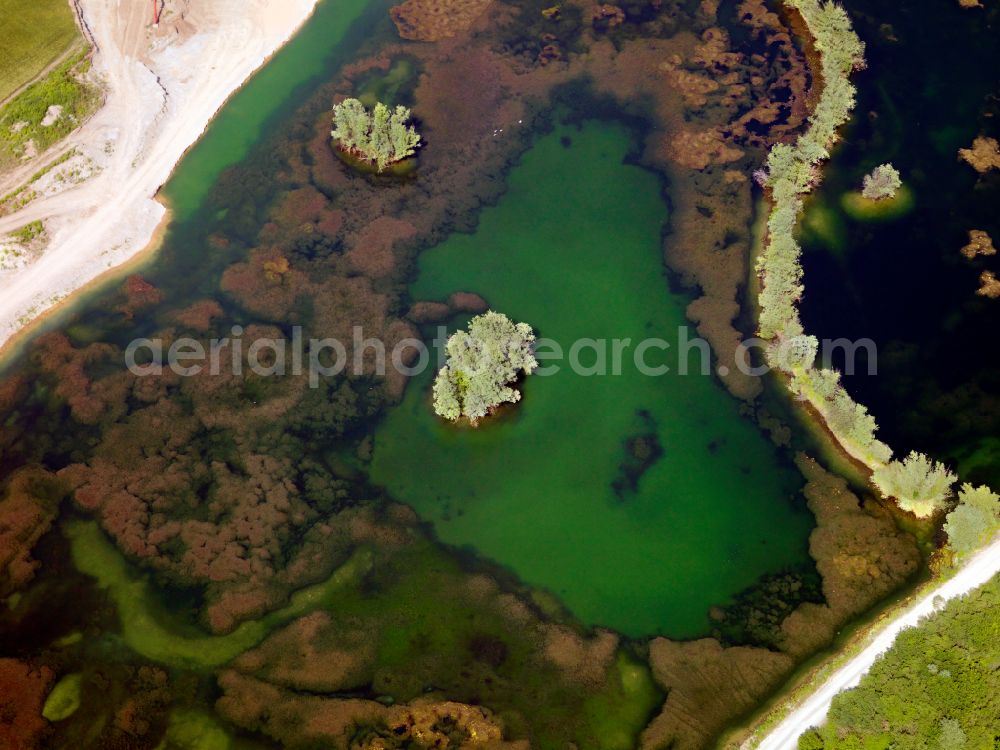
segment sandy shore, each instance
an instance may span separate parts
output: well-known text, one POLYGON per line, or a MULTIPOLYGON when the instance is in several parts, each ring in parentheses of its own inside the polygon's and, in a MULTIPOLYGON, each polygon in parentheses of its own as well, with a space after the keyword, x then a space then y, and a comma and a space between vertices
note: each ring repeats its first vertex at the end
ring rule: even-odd
MULTIPOLYGON (((18 212, 0 219, 0 237, 38 219, 44 221, 48 239, 46 247, 19 264, 0 270, 0 347, 15 333, 77 289, 136 255, 149 244, 167 211, 154 197, 187 149, 199 138, 214 115, 225 102, 309 17, 318 0, 168 0, 159 28, 152 28, 152 4, 135 0, 78 0, 80 16, 97 49, 93 69, 106 88, 106 104, 91 120, 54 150, 52 156, 75 147, 79 153, 72 165, 90 176, 79 184, 50 180, 38 198, 18 212)), ((0 183, 3 193, 21 183, 45 162, 38 162, 3 176, 0 183)))

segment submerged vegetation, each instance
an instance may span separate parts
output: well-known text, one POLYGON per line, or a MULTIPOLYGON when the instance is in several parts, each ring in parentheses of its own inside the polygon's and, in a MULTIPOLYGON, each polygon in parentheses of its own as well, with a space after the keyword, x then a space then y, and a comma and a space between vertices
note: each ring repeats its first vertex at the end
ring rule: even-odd
POLYGON ((407 124, 411 116, 410 110, 400 105, 393 110, 379 101, 370 113, 358 99, 349 98, 335 106, 333 115, 334 129, 331 134, 341 149, 374 165, 378 172, 413 155, 420 141, 420 136, 413 126, 407 124))
POLYGON ((79 571, 95 578, 99 587, 105 590, 117 605, 124 641, 134 652, 157 662, 175 667, 204 668, 222 665, 259 643, 274 628, 326 604, 343 589, 355 584, 371 567, 371 552, 361 549, 325 580, 299 590, 290 596, 288 604, 258 619, 244 621, 232 631, 222 635, 210 635, 191 629, 187 623, 172 622, 147 581, 137 576, 120 553, 93 522, 77 522, 66 527, 74 563, 79 571))
POLYGON ((43 716, 51 722, 58 722, 68 718, 80 708, 81 699, 82 673, 72 673, 63 677, 54 687, 46 699, 42 712, 43 716))
POLYGON ((436 376, 433 387, 434 407, 438 415, 455 422, 465 416, 473 425, 503 403, 514 403, 520 400, 520 392, 509 386, 523 374, 529 375, 539 366, 533 354, 534 333, 527 323, 515 323, 503 314, 489 311, 470 320, 468 331, 458 331, 449 338, 446 346, 448 358, 447 363, 436 376))

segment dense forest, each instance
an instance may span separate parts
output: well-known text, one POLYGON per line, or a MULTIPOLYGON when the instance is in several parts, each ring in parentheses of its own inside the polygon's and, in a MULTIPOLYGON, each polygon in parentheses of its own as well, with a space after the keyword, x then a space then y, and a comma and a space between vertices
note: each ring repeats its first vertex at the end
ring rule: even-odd
POLYGON ((799 740, 800 750, 889 750, 940 748, 946 750, 992 748, 1000 746, 1000 620, 994 615, 1000 603, 1000 575, 970 595, 950 602, 939 614, 925 622, 922 627, 901 632, 892 649, 879 660, 857 688, 840 694, 834 700, 825 726, 808 733, 799 740))

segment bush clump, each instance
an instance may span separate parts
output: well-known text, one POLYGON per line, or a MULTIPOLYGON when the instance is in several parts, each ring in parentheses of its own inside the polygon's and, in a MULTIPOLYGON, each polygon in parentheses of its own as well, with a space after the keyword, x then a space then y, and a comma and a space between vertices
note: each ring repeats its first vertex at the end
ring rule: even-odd
POLYGON ((862 194, 865 199, 879 201, 894 198, 902 185, 900 173, 890 164, 884 164, 877 167, 864 178, 862 194))
POLYGON ((464 417, 474 424, 503 403, 516 403, 520 398, 520 392, 510 386, 522 373, 529 374, 539 367, 532 351, 535 336, 530 326, 525 323, 515 323, 503 314, 489 311, 470 320, 468 331, 458 331, 449 338, 446 347, 448 358, 447 364, 437 374, 433 388, 434 407, 437 414, 454 422, 464 417))
POLYGON ((944 529, 948 536, 948 544, 958 559, 986 545, 1000 529, 1000 497, 986 486, 976 487, 966 482, 959 491, 959 505, 948 514, 944 529))
POLYGON ((933 461, 923 454, 912 452, 902 461, 894 461, 876 469, 873 475, 873 481, 877 488, 887 497, 896 498, 900 507, 920 518, 927 518, 944 508, 951 494, 951 489, 957 478, 946 467, 933 461))
POLYGON ((410 110, 400 105, 392 110, 380 101, 370 113, 358 99, 350 98, 334 106, 333 117, 334 128, 331 134, 342 150, 375 166, 378 172, 413 155, 420 141, 420 136, 413 126, 407 124, 411 116, 410 110))
POLYGON ((884 464, 890 460, 892 453, 890 447, 876 438, 877 424, 866 408, 852 399, 840 381, 840 373, 834 370, 811 367, 793 369, 790 386, 794 393, 810 403, 820 412, 830 429, 840 440, 853 446, 869 464, 884 464))

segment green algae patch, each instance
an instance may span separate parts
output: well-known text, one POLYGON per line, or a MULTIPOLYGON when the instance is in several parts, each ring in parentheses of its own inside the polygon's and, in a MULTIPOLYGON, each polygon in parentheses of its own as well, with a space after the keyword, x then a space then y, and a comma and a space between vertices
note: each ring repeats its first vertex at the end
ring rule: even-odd
POLYGON ((810 201, 801 221, 800 228, 801 238, 808 243, 817 243, 825 246, 838 257, 842 258, 848 246, 849 238, 843 214, 820 197, 820 195, 810 201))
POLYGON ((584 712, 592 734, 596 738, 602 750, 632 750, 635 745, 635 738, 647 724, 650 717, 662 704, 662 696, 655 685, 648 667, 633 660, 623 653, 619 653, 615 664, 611 690, 593 697, 586 702, 584 712))
POLYGON ((857 221, 868 222, 886 222, 901 218, 912 212, 916 203, 914 193, 905 183, 897 191, 894 197, 880 200, 867 199, 860 192, 852 191, 844 194, 841 198, 841 205, 846 214, 857 221))
POLYGON ((53 641, 52 646, 56 648, 67 648, 81 642, 83 639, 83 633, 78 630, 72 632, 53 641))
MULTIPOLYGON (((433 524, 442 542, 467 547, 511 570, 530 586, 547 590, 584 623, 609 627, 630 636, 696 637, 711 631, 707 612, 767 574, 809 564, 806 545, 813 518, 795 497, 802 480, 740 410, 740 405, 703 369, 699 348, 682 343, 697 336, 684 315, 690 298, 670 292, 661 253, 667 210, 656 175, 625 162, 632 144, 629 130, 607 123, 589 123, 580 128, 562 127, 539 139, 512 171, 499 205, 483 210, 476 233, 456 235, 421 254, 412 298, 442 301, 455 291, 475 292, 516 320, 530 321, 540 338, 557 342, 566 355, 557 374, 544 374, 553 361, 539 357, 542 368, 524 382, 522 403, 473 429, 460 429, 436 417, 429 405, 432 372, 412 380, 401 404, 390 411, 376 433, 371 477, 433 524), (607 374, 579 375, 569 367, 568 352, 585 339, 608 341, 607 374), (646 351, 646 364, 672 368, 661 376, 643 374, 632 362, 639 342, 660 337, 670 348, 646 351), (634 473, 630 455, 637 435, 657 447, 634 473), (613 374, 612 339, 630 339, 619 374, 613 374), (635 478, 623 489, 622 475, 635 478)), ((579 351, 581 364, 599 368, 594 350, 579 351)))
POLYGON ((342 628, 346 636, 361 632, 373 650, 370 691, 400 704, 428 695, 428 686, 434 686, 449 700, 486 706, 503 719, 512 739, 528 738, 533 748, 552 750, 572 744, 582 750, 615 750, 635 747, 637 735, 662 704, 664 696, 654 683, 649 669, 623 650, 595 658, 608 661, 600 666, 585 656, 599 635, 577 632, 568 626, 554 626, 528 615, 510 594, 484 576, 470 576, 467 567, 452 554, 427 539, 417 537, 380 560, 362 586, 344 592, 330 612, 333 628, 342 628), (553 661, 547 654, 553 627, 579 638, 578 662, 553 661))
POLYGON ((400 94, 402 90, 411 89, 416 85, 417 69, 412 59, 402 58, 395 61, 386 73, 376 72, 371 77, 360 84, 356 97, 367 107, 374 107, 377 102, 381 101, 390 104, 400 103, 400 94))
POLYGON ((44 704, 42 714, 49 722, 57 722, 67 719, 77 711, 81 702, 82 673, 73 673, 62 677, 49 694, 44 704))
POLYGON ((338 148, 333 148, 337 158, 352 169, 373 179, 377 179, 384 183, 388 184, 391 178, 408 178, 416 172, 419 162, 418 155, 411 156, 388 165, 380 172, 376 166, 367 160, 338 148))
POLYGON ((166 734, 155 750, 230 750, 233 746, 232 738, 221 725, 205 712, 194 710, 183 709, 175 711, 171 714, 166 734))
POLYGON ((176 667, 208 668, 222 665, 260 642, 274 628, 319 607, 330 604, 337 593, 360 578, 371 567, 372 557, 369 550, 360 550, 323 582, 298 590, 291 597, 288 605, 257 620, 243 622, 229 634, 217 636, 205 635, 189 623, 183 622, 163 606, 146 577, 137 573, 94 522, 77 521, 65 524, 65 533, 69 540, 74 564, 80 572, 94 577, 99 587, 107 590, 117 606, 122 634, 126 644, 135 652, 153 661, 176 667))

